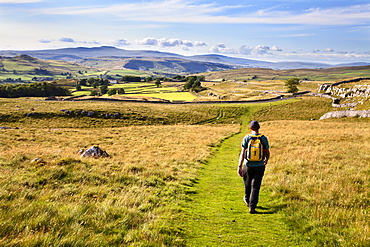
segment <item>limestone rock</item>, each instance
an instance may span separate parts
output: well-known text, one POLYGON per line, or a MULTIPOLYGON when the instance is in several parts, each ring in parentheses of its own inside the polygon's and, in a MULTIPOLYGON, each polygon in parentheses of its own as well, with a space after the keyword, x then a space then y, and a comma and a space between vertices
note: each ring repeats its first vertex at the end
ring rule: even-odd
POLYGON ((91 157, 96 158, 105 157, 109 157, 108 153, 105 151, 104 151, 97 146, 92 146, 92 147, 86 150, 80 149, 79 154, 81 153, 80 157, 91 157))
POLYGON ((329 112, 320 117, 320 120, 331 118, 335 118, 352 117, 360 117, 365 118, 370 117, 370 110, 358 111, 352 110, 349 110, 345 111, 337 111, 329 112))

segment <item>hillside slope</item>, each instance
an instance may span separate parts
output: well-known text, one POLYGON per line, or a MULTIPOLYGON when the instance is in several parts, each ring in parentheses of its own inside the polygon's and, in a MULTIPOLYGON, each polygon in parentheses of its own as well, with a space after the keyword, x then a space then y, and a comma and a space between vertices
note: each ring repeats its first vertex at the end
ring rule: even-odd
POLYGON ((0 57, 0 81, 8 82, 21 81, 41 81, 46 80, 65 79, 75 75, 80 74, 87 73, 87 71, 94 72, 98 71, 95 69, 87 68, 81 65, 75 63, 62 61, 52 60, 43 60, 39 59, 26 55, 19 55, 21 56, 9 57, 0 57))

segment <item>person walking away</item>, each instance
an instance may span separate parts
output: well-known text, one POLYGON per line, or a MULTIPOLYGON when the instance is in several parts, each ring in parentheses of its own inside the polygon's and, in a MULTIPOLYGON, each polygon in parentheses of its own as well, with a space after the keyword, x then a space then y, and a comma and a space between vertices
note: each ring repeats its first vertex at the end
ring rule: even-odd
POLYGON ((270 157, 269 144, 267 137, 259 133, 260 126, 257 121, 251 121, 250 126, 251 134, 246 135, 243 139, 242 144, 242 150, 240 156, 238 168, 238 172, 239 176, 243 177, 245 192, 244 201, 249 208, 249 212, 252 214, 258 213, 256 209, 258 203, 259 193, 266 166, 270 157))

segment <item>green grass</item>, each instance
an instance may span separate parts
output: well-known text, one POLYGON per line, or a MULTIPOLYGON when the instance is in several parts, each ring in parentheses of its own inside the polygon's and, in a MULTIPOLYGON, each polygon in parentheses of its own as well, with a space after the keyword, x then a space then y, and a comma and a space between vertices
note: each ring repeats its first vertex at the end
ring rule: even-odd
MULTIPOLYGON (((249 210, 245 205, 242 199, 244 195, 244 187, 242 179, 237 174, 236 170, 239 158, 240 146, 241 140, 245 134, 247 128, 243 127, 241 132, 223 141, 221 145, 217 147, 215 153, 208 159, 206 164, 199 172, 199 178, 194 186, 194 194, 189 202, 185 205, 185 226, 187 241, 187 246, 302 246, 302 242, 294 242, 293 234, 285 224, 283 219, 284 215, 278 210, 285 205, 280 201, 271 198, 264 188, 262 191, 258 210, 262 213, 257 215, 250 215, 249 210)), ((251 111, 244 118, 245 122, 249 122, 252 112, 260 107, 256 106, 250 108, 251 111)))

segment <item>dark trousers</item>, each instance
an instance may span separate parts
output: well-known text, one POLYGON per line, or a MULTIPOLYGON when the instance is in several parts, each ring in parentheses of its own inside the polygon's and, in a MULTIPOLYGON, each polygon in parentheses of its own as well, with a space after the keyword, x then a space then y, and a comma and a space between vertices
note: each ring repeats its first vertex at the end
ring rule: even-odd
POLYGON ((245 170, 243 178, 244 182, 245 190, 245 202, 248 203, 248 204, 251 209, 255 209, 257 206, 259 195, 259 193, 262 181, 263 175, 264 177, 265 166, 260 166, 262 167, 245 167, 245 170))

